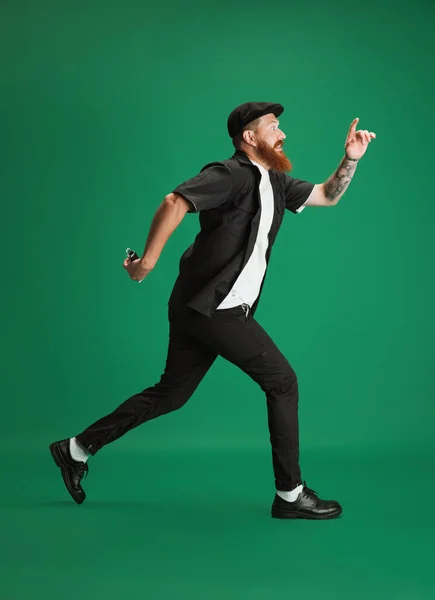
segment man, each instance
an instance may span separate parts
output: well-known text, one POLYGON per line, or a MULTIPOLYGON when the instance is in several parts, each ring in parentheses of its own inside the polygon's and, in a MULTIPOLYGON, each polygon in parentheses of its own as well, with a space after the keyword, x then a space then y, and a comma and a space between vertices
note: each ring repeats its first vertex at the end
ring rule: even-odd
POLYGON ((353 176, 359 160, 365 153, 374 133, 363 130, 356 131, 357 119, 352 122, 345 143, 345 155, 335 173, 323 184, 314 184, 290 177, 291 163, 282 150, 286 135, 279 127, 279 117, 284 109, 282 105, 268 102, 249 102, 235 108, 228 118, 227 128, 236 150, 230 159, 206 165, 198 175, 180 185, 163 200, 154 217, 142 257, 135 260, 126 259, 123 265, 132 280, 141 281, 154 269, 165 243, 187 213, 199 212, 200 231, 194 242, 181 257, 179 274, 169 300, 170 336, 165 370, 159 382, 128 399, 110 414, 102 418, 74 437, 50 444, 50 451, 61 472, 68 491, 78 504, 86 498, 80 481, 88 470, 87 459, 103 447, 144 422, 182 407, 192 395, 217 357, 221 356, 239 367, 260 385, 266 396, 276 494, 272 506, 272 516, 276 518, 328 519, 341 515, 342 509, 338 502, 321 500, 302 480, 299 466, 298 385, 296 376, 289 363, 254 317, 261 294, 273 244, 282 221, 285 209, 297 214, 308 206, 334 206, 340 200, 353 176))

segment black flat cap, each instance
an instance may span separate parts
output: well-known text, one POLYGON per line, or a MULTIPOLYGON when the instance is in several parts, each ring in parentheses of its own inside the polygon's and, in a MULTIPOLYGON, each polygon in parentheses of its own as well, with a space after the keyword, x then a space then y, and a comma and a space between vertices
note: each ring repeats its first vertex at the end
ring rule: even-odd
POLYGON ((240 133, 247 124, 256 119, 264 115, 271 113, 277 117, 282 114, 284 108, 281 104, 266 102, 248 102, 236 107, 231 113, 228 118, 227 126, 230 137, 233 138, 240 133))

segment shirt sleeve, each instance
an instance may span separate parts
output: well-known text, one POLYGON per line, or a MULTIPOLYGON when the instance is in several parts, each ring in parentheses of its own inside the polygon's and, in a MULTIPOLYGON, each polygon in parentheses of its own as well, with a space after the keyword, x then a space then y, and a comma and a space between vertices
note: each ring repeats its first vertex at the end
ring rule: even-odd
POLYGON ((215 163, 205 167, 199 174, 176 187, 172 192, 181 195, 192 204, 192 208, 187 212, 198 212, 218 207, 226 202, 231 195, 233 186, 233 178, 232 173, 229 167, 222 163, 215 163))
POLYGON ((303 205, 313 191, 315 184, 302 180, 293 178, 286 174, 285 175, 285 190, 286 208, 294 213, 300 213, 305 208, 303 205))

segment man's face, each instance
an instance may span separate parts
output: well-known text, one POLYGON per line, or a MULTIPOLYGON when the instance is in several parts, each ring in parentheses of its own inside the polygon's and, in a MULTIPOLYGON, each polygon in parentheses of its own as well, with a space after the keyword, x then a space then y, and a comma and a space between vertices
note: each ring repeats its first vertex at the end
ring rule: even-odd
POLYGON ((255 134, 255 151, 259 158, 263 160, 272 169, 283 172, 291 171, 292 165, 290 161, 284 153, 283 148, 284 141, 286 137, 283 131, 279 127, 279 120, 272 114, 267 114, 260 118, 255 134))

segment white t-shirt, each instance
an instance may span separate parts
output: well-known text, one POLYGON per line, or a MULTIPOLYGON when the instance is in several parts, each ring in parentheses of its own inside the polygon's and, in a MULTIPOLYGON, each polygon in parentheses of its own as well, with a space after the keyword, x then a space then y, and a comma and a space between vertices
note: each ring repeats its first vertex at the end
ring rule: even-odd
POLYGON ((261 174, 261 179, 259 187, 259 191, 261 207, 260 219, 258 233, 253 251, 247 263, 238 277, 228 295, 216 309, 222 309, 231 308, 244 303, 252 307, 259 293, 266 269, 266 254, 268 246, 268 237, 273 219, 274 211, 274 203, 273 190, 270 182, 269 171, 257 163, 251 160, 258 168, 261 174))

